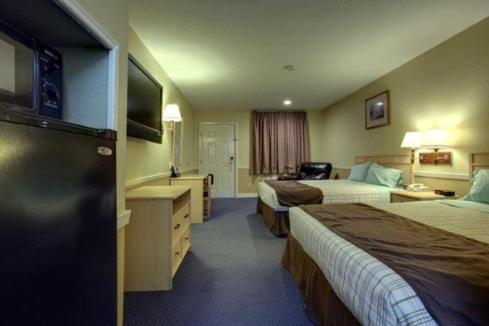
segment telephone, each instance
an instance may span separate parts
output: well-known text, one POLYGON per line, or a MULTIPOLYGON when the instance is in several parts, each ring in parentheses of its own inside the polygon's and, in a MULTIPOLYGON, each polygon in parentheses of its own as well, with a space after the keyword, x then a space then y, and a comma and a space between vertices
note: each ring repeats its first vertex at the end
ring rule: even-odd
POLYGON ((176 178, 181 176, 181 175, 178 168, 175 166, 171 166, 171 177, 176 178))
POLYGON ((415 183, 407 186, 406 190, 411 191, 417 192, 430 191, 431 189, 430 187, 423 185, 425 184, 419 183, 415 183))

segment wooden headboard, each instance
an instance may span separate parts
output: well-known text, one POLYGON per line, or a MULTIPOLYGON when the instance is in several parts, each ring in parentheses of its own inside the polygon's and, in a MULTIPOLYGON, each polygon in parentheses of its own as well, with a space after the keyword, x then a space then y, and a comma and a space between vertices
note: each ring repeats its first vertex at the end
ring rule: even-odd
POLYGON ((470 173, 469 178, 472 179, 474 175, 475 172, 479 169, 484 168, 488 168, 489 170, 489 152, 482 152, 478 153, 470 153, 469 156, 469 171, 470 173))
POLYGON ((355 156, 355 164, 359 164, 370 161, 386 167, 393 168, 397 169, 402 171, 404 175, 404 183, 407 184, 412 183, 413 178, 412 177, 413 175, 412 166, 410 162, 410 155, 371 155, 367 156, 355 156))

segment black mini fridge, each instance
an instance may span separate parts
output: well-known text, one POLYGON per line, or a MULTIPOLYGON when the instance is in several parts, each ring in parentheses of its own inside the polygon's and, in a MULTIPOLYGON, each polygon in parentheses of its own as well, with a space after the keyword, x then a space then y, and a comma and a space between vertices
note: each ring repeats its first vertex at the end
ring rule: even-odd
POLYGON ((0 325, 116 325, 116 230, 115 131, 91 129, 23 113, 17 109, 0 106, 0 325))

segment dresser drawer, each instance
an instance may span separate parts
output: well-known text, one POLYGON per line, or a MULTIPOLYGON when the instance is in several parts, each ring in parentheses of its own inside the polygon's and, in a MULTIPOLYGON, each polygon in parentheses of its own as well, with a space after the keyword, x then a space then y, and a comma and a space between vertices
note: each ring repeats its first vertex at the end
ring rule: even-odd
POLYGON ((182 251, 184 255, 188 251, 191 246, 191 237, 190 226, 184 233, 182 236, 181 240, 182 246, 182 251))
POLYGON ((183 224, 191 224, 191 211, 190 202, 185 205, 184 213, 182 213, 182 216, 183 224))
POLYGON ((173 244, 181 237, 183 230, 187 229, 187 227, 190 223, 190 203, 187 203, 187 204, 172 216, 172 240, 173 244))
POLYGON ((181 239, 179 239, 174 245, 172 248, 171 253, 171 261, 172 277, 174 276, 183 258, 182 245, 181 239))

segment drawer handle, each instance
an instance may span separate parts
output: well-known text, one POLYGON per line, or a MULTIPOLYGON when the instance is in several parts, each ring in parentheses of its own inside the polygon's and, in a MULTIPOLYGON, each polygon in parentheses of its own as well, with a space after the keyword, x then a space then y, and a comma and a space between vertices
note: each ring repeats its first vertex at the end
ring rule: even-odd
POLYGON ((184 218, 188 218, 189 217, 189 213, 185 214, 184 218))
POLYGON ((188 240, 189 240, 189 237, 186 237, 183 239, 188 240))
POLYGON ((180 228, 180 224, 176 224, 174 228, 176 230, 180 228))
POLYGON ((180 254, 180 252, 178 250, 176 253, 175 251, 175 256, 179 256, 180 254))

